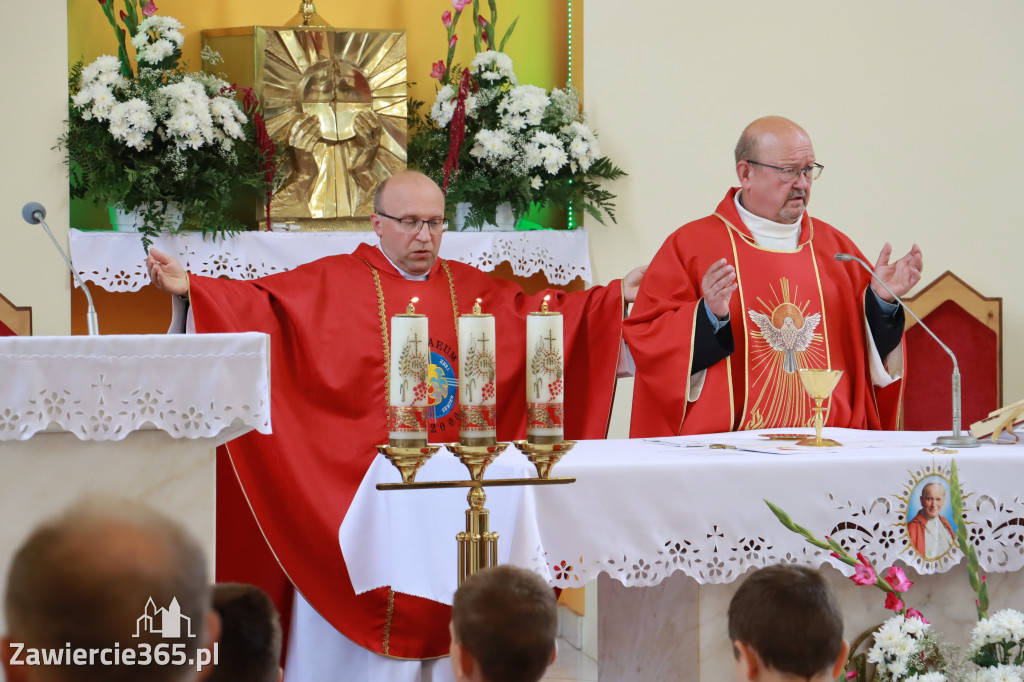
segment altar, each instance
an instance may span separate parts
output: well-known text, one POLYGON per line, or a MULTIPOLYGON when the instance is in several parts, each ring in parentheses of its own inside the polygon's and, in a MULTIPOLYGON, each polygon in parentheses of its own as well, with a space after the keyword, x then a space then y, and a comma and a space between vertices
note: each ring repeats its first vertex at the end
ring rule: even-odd
MULTIPOLYGON (((1019 606, 1020 569, 1024 563, 1024 507, 1018 486, 1024 471, 1021 446, 984 444, 980 449, 949 454, 930 451, 936 434, 923 432, 872 432, 826 428, 824 434, 845 446, 812 450, 750 432, 657 439, 580 442, 556 467, 553 475, 577 477, 577 483, 562 487, 487 488, 492 530, 499 532, 499 560, 530 568, 558 587, 576 587, 597 579, 600 680, 731 679, 733 672, 724 620, 735 582, 752 568, 785 561, 822 567, 839 594, 850 640, 892 614, 883 608, 884 594, 872 587, 858 587, 844 577, 853 571, 781 525, 763 501, 771 500, 819 537, 830 535, 851 552, 864 552, 880 572, 896 563, 917 583, 906 595, 907 604, 922 611, 950 643, 965 643, 976 615, 960 549, 926 557, 914 548, 906 526, 921 505, 915 498, 930 481, 948 482, 952 460, 956 459, 965 506, 964 521, 989 582, 992 610, 1019 606)), ((465 492, 449 490, 377 491, 376 483, 399 481, 398 472, 380 456, 368 472, 338 535, 357 592, 389 583, 394 589, 449 603, 457 580, 455 535, 464 523, 465 492)), ((466 477, 464 467, 443 449, 418 472, 417 482, 466 477)), ((488 470, 485 479, 536 475, 521 453, 507 451, 488 470)))
POLYGON ((235 334, 132 336, 3 337, 0 344, 0 506, 4 523, 0 531, 0 584, 4 583, 13 552, 38 523, 57 514, 84 495, 109 495, 142 501, 182 523, 200 542, 213 569, 215 538, 215 446, 251 430, 270 433, 269 340, 264 333, 235 334))

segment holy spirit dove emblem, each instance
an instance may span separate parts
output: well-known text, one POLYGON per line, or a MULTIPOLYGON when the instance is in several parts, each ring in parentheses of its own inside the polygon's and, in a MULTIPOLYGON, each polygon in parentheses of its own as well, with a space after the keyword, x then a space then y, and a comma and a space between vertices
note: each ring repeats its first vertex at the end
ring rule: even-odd
POLYGON ((759 326, 763 340, 775 351, 784 353, 782 370, 791 374, 798 370, 796 351, 807 351, 813 339, 815 330, 821 319, 820 312, 805 318, 797 306, 791 303, 782 303, 772 311, 771 316, 752 310, 747 311, 751 320, 759 326))

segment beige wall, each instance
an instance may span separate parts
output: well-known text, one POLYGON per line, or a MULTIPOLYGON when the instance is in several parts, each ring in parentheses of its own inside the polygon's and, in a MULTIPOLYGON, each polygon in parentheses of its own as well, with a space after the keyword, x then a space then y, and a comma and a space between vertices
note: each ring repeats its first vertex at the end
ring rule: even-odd
POLYGON ((21 219, 21 208, 27 201, 38 201, 46 207, 48 223, 65 250, 67 246, 68 218, 68 186, 61 153, 51 150, 63 130, 67 102, 66 2, 48 0, 32 4, 29 12, 23 3, 0 2, 0 63, 4 64, 4 106, 0 108, 0 127, 5 137, 5 162, 0 194, 0 291, 15 304, 33 306, 34 333, 38 335, 61 335, 69 333, 69 272, 41 226, 30 226, 21 219))
MULTIPOLYGON (((902 255, 917 241, 925 253, 925 284, 947 269, 955 272, 986 296, 1004 296, 1004 402, 1024 399, 1024 356, 1014 352, 1024 340, 1024 297, 1018 295, 1024 278, 1019 267, 1024 237, 1018 217, 1024 174, 1024 45, 1018 30, 1024 23, 1024 4, 1014 0, 968 3, 961 0, 863 0, 846 4, 819 0, 703 2, 654 0, 629 7, 613 0, 586 0, 584 30, 587 111, 600 136, 603 151, 631 174, 613 188, 619 195, 619 225, 589 225, 596 280, 603 282, 652 257, 667 235, 682 223, 710 213, 735 181, 733 149, 744 124, 764 114, 781 114, 800 122, 812 136, 818 160, 827 167, 814 189, 810 211, 850 234, 873 262, 886 239, 902 255)), ((624 435, 623 405, 630 391, 619 389, 615 433, 624 435)))

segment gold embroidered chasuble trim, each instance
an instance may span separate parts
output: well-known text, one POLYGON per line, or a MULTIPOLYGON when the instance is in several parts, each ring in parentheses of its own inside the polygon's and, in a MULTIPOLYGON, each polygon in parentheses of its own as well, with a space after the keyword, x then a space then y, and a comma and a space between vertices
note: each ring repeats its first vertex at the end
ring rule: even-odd
MULTIPOLYGON (((385 380, 385 398, 384 402, 385 416, 385 423, 387 423, 387 411, 390 404, 390 349, 388 328, 383 290, 378 270, 364 258, 363 261, 367 266, 372 274, 377 301, 383 356, 383 365, 385 380)), ((390 635, 394 612, 395 591, 389 587, 388 592, 386 620, 383 635, 382 649, 385 656, 389 656, 390 635)), ((448 280, 456 337, 458 336, 458 316, 457 298, 451 269, 446 261, 441 260, 440 264, 448 280)))
MULTIPOLYGON (((750 328, 751 321, 747 303, 747 296, 743 284, 737 236, 743 241, 744 246, 767 253, 799 254, 812 244, 814 228, 813 220, 808 216, 808 237, 792 251, 782 251, 760 247, 754 240, 719 213, 712 214, 722 221, 728 232, 736 273, 742 321, 744 350, 744 401, 742 410, 738 416, 735 412, 735 397, 731 371, 732 363, 727 361, 727 376, 730 404, 730 422, 736 430, 754 429, 772 426, 759 411, 769 385, 769 381, 764 381, 756 398, 752 396, 752 343, 755 337, 750 328)), ((831 367, 831 356, 825 302, 817 259, 812 249, 808 248, 806 255, 810 258, 821 311, 821 333, 813 336, 819 337, 823 343, 826 367, 831 367)), ((768 403, 774 412, 776 401, 792 402, 798 414, 810 415, 809 408, 799 379, 795 379, 796 391, 791 391, 793 397, 786 401, 784 396, 768 403)), ((780 277, 780 284, 787 303, 789 281, 784 277, 780 277)), ((826 421, 831 408, 831 399, 829 398, 825 415, 826 421)), ((767 344, 767 340, 758 332, 760 339, 767 344)), ((785 424, 785 426, 800 426, 804 424, 785 424)), ((769 284, 769 290, 774 290, 769 284)))

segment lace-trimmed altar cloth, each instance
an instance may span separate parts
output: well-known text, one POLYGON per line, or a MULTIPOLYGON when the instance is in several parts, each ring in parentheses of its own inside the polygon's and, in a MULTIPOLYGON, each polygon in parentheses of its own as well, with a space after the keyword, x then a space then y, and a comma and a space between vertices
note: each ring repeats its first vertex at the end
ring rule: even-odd
MULTIPOLYGON (((964 500, 968 539, 977 549, 983 572, 1012 572, 1024 566, 1024 504, 1020 483, 1024 478, 1024 445, 984 445, 952 455, 926 452, 937 434, 925 432, 876 432, 826 428, 825 435, 845 444, 842 448, 805 449, 748 432, 646 440, 582 441, 555 466, 552 476, 577 477, 572 485, 486 488, 491 530, 499 533, 499 560, 531 568, 559 587, 578 587, 604 572, 627 586, 654 586, 678 570, 702 583, 730 583, 752 568, 787 561, 816 567, 830 562, 847 574, 853 571, 781 525, 762 499, 771 500, 819 538, 829 534, 852 552, 864 552, 880 571, 897 562, 925 574, 949 572, 964 560, 958 549, 927 561, 914 551, 905 528, 925 480, 948 480, 952 458, 957 462, 964 500), (710 449, 710 444, 732 445, 737 449, 710 449)), ((449 603, 457 583, 455 534, 464 528, 465 490, 376 491, 375 483, 400 481, 395 468, 379 455, 367 474, 340 531, 340 542, 357 592, 389 584, 393 589, 449 603)), ((443 449, 421 468, 416 481, 467 479, 465 467, 443 449)), ((533 466, 510 447, 487 471, 485 479, 536 475, 533 466)))
MULTIPOLYGON (((374 232, 243 232, 221 239, 203 238, 201 233, 162 235, 153 240, 156 248, 179 259, 190 272, 213 277, 225 276, 234 279, 251 279, 284 271, 325 256, 352 252, 360 243, 378 243, 374 232)), ((444 235, 439 256, 472 265, 484 271, 493 271, 499 263, 509 262, 515 275, 528 276, 541 271, 552 284, 565 285, 579 277, 588 283, 592 282, 588 235, 583 229, 498 232, 449 232, 444 235)), ((106 231, 84 231, 72 229, 69 234, 71 259, 82 278, 113 292, 138 291, 149 282, 139 235, 106 231)))
POLYGON ((5 337, 0 343, 0 441, 24 441, 43 431, 66 431, 85 441, 120 441, 133 431, 156 428, 176 438, 213 438, 218 445, 254 428, 264 434, 271 431, 269 387, 269 342, 265 333, 191 335, 127 335, 42 337, 5 337))

